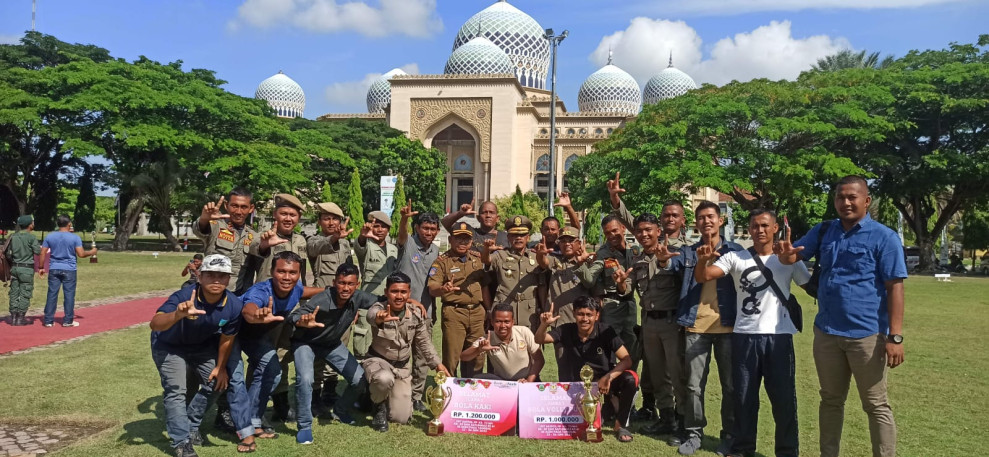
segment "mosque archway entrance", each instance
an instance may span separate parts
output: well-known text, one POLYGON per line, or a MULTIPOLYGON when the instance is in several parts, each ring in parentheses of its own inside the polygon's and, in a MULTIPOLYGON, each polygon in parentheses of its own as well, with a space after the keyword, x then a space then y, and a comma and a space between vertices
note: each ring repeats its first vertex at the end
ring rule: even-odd
POLYGON ((454 122, 432 137, 432 146, 445 154, 447 158, 448 171, 447 176, 447 191, 446 202, 448 211, 456 211, 461 204, 470 203, 476 196, 480 204, 479 186, 482 182, 478 172, 478 144, 474 135, 470 132, 454 122))

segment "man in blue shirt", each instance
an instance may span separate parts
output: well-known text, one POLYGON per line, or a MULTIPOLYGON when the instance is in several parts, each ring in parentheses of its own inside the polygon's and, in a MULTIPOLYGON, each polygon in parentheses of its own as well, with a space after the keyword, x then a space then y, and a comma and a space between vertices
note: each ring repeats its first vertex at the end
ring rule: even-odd
POLYGON ((871 201, 866 180, 858 176, 849 176, 840 180, 835 187, 834 205, 839 215, 838 221, 827 221, 814 227, 809 233, 792 245, 786 239, 779 244, 778 255, 782 263, 791 264, 799 260, 814 258, 821 267, 818 293, 819 311, 815 320, 814 355, 820 383, 820 452, 822 457, 833 457, 839 454, 844 408, 851 377, 855 377, 863 407, 868 416, 874 456, 895 456, 896 426, 887 397, 886 370, 904 362, 903 335, 904 283, 907 273, 901 242, 896 232, 871 219, 867 211, 871 201))
POLYGON ((83 250, 81 238, 72 232, 72 220, 66 215, 60 215, 57 219, 57 225, 59 229, 46 237, 42 245, 41 264, 45 266, 46 258, 49 254, 51 261, 49 271, 47 300, 44 311, 43 323, 45 327, 53 327, 59 289, 63 289, 63 298, 64 316, 62 322, 62 327, 74 327, 80 324, 74 320, 74 306, 77 275, 77 257, 82 258, 93 256, 97 254, 97 249, 83 250))
POLYGON ((239 452, 250 452, 256 448, 249 416, 248 402, 241 378, 228 376, 226 366, 241 325, 242 301, 226 291, 232 272, 231 259, 221 255, 210 255, 203 260, 199 285, 174 292, 157 311, 150 324, 152 357, 160 373, 166 419, 166 427, 177 457, 197 456, 192 443, 198 436, 198 428, 214 392, 230 388, 235 398, 231 398, 231 408, 241 441, 238 445, 239 452), (189 368, 195 369, 201 380, 199 392, 186 405, 187 372, 189 368))

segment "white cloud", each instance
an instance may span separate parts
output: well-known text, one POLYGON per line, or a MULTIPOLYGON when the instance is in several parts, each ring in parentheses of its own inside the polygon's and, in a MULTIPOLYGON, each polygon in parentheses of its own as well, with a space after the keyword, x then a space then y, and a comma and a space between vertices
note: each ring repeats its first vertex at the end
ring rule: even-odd
POLYGON ((708 57, 703 56, 703 43, 697 32, 685 23, 639 17, 632 20, 628 28, 604 37, 589 59, 596 64, 602 65, 606 62, 609 46, 614 50, 614 63, 628 72, 643 86, 649 79, 667 66, 670 52, 672 50, 674 66, 692 76, 699 83, 724 84, 733 80, 747 81, 755 78, 784 79, 795 79, 799 73, 808 69, 820 58, 852 46, 845 39, 820 35, 803 38, 793 38, 790 21, 773 22, 749 32, 741 33, 720 40, 711 47, 708 57))
POLYGON ((629 5, 631 9, 665 14, 686 13, 698 15, 726 15, 753 12, 778 11, 794 11, 820 9, 854 9, 858 10, 912 8, 935 5, 964 2, 969 0, 703 0, 683 1, 645 1, 638 5, 629 5))
MULTIPOLYGON (((324 91, 326 99, 332 104, 335 111, 343 110, 347 112, 366 112, 366 100, 367 92, 371 84, 380 77, 384 73, 368 73, 360 80, 334 83, 326 87, 324 91)), ((409 74, 419 74, 419 68, 417 63, 409 63, 398 68, 409 74)))
POLYGON ((18 35, 0 34, 0 44, 20 44, 20 40, 22 37, 22 35, 18 35))
POLYGON ((404 35, 414 37, 428 37, 442 30, 442 22, 436 11, 436 0, 380 0, 373 6, 363 1, 311 0, 245 0, 238 9, 238 17, 228 22, 228 29, 235 32, 243 25, 263 28, 291 26, 314 32, 327 33, 353 31, 369 37, 381 37, 391 35, 404 35))

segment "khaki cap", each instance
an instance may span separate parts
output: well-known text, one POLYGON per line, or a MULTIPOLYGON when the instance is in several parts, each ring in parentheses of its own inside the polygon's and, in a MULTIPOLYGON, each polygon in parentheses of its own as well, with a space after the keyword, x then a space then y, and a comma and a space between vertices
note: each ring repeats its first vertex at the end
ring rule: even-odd
POLYGON ((530 234, 532 229, 532 223, 530 219, 523 215, 515 215, 506 222, 506 231, 510 234, 530 234))
POLYGON ((574 227, 570 226, 565 226, 559 234, 559 238, 570 237, 575 239, 579 237, 579 230, 574 227))
POLYGON ((459 222, 454 224, 452 232, 451 232, 453 236, 466 235, 473 236, 474 232, 471 226, 465 222, 459 222))
POLYGON ((368 214, 369 219, 378 220, 381 224, 386 226, 390 228, 392 224, 391 220, 387 214, 382 211, 374 211, 368 214))
POLYGON ((335 215, 341 218, 345 217, 341 209, 336 203, 330 202, 317 203, 317 207, 320 213, 330 214, 335 215))
POLYGON ((286 206, 293 207, 297 209, 300 213, 304 211, 304 206, 298 198, 290 194, 283 193, 274 195, 275 208, 286 206))

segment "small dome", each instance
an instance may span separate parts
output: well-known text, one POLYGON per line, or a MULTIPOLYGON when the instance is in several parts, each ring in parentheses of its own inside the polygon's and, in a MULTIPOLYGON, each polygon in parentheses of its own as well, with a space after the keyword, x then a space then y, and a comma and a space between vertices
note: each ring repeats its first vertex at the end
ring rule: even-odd
POLYGON ((541 89, 545 87, 550 61, 550 46, 542 26, 531 17, 514 6, 504 1, 499 1, 477 13, 465 22, 456 36, 453 49, 456 50, 479 35, 485 37, 505 52, 513 62, 513 72, 523 86, 541 89))
POLYGON ((673 67, 671 58, 670 66, 659 73, 648 81, 645 87, 643 97, 645 104, 652 104, 662 100, 676 97, 684 94, 690 90, 697 89, 698 87, 694 80, 687 74, 673 67))
POLYGON ((395 76, 408 74, 401 69, 395 68, 380 77, 372 83, 368 90, 366 98, 367 108, 369 113, 383 113, 385 109, 390 103, 391 97, 389 80, 395 76))
POLYGON ((290 118, 303 116, 305 105, 305 97, 304 92, 301 87, 293 80, 280 71, 278 73, 262 81, 256 89, 255 98, 265 100, 276 112, 277 116, 290 118))
POLYGON ((514 74, 514 65, 506 53, 500 48, 484 37, 475 37, 465 44, 459 47, 452 53, 447 62, 444 70, 444 74, 514 74))
POLYGON ((641 104, 641 94, 639 86, 633 77, 623 70, 610 63, 610 58, 608 64, 592 74, 583 82, 578 94, 578 108, 582 112, 622 113, 630 116, 638 114, 641 104))

